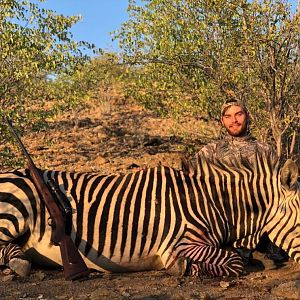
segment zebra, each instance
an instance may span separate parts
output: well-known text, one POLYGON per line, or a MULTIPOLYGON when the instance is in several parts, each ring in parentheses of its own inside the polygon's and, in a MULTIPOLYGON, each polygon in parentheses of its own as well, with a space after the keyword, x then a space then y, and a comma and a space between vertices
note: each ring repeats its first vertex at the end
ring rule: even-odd
MULTIPOLYGON (((46 170, 42 172, 44 178, 53 179, 69 200, 72 208, 72 224, 70 230, 71 237, 88 267, 94 270, 108 272, 127 272, 165 269, 168 274, 179 276, 188 275, 207 276, 240 276, 244 269, 243 260, 236 250, 240 248, 255 249, 262 235, 267 233, 271 241, 286 251, 291 258, 300 264, 300 188, 297 179, 299 171, 294 161, 288 159, 284 164, 278 161, 274 166, 266 156, 258 156, 255 164, 242 163, 237 166, 228 166, 224 164, 209 162, 203 158, 199 163, 195 172, 188 173, 165 166, 159 166, 125 174, 102 175, 94 173, 82 173, 46 170)), ((62 266, 59 249, 50 242, 51 228, 48 222, 49 215, 29 175, 27 169, 0 173, 0 264, 8 266, 19 275, 24 276, 29 275, 31 262, 44 266, 62 266)))

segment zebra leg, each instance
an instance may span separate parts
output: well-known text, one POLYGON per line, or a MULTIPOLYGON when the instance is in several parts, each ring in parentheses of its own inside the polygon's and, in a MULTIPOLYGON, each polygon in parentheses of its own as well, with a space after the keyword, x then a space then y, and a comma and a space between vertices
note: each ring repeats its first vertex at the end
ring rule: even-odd
POLYGON ((179 260, 176 264, 182 266, 181 273, 184 273, 184 275, 190 275, 197 276, 206 275, 215 277, 222 276, 239 276, 243 272, 244 268, 244 264, 242 259, 239 254, 233 251, 226 250, 218 248, 208 245, 201 245, 185 245, 185 247, 181 246, 177 249, 178 259, 179 260))
POLYGON ((8 267, 12 270, 17 274, 21 276, 28 276, 31 268, 31 264, 27 259, 24 253, 20 247, 18 245, 10 243, 11 244, 5 245, 1 245, 0 248, 0 265, 4 265, 8 267))
POLYGON ((189 267, 189 259, 188 259, 184 257, 176 257, 171 264, 166 267, 166 273, 173 276, 182 276, 187 275, 186 272, 186 271, 189 267))

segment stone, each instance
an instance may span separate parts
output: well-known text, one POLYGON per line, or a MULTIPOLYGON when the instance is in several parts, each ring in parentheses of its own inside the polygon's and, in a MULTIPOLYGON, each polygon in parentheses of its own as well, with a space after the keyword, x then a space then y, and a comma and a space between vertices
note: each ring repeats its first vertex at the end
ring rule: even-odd
POLYGON ((1 282, 9 282, 13 281, 13 280, 15 276, 14 274, 9 274, 11 275, 7 275, 3 276, 1 280, 3 281, 1 282))
POLYGON ((20 276, 25 277, 29 275, 31 268, 31 263, 28 261, 23 259, 17 258, 12 258, 9 262, 9 266, 11 270, 12 270, 17 274, 20 276))
POLYGON ((229 287, 230 285, 230 283, 225 281, 222 281, 219 283, 220 287, 225 289, 229 287))

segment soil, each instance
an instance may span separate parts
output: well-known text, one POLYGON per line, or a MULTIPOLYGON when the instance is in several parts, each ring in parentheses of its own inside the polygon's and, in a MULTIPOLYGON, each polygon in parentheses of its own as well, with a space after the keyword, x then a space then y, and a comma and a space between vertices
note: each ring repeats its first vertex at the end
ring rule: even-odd
MULTIPOLYGON (((133 172, 142 168, 161 164, 179 168, 181 159, 186 153, 195 151, 218 134, 218 124, 207 124, 205 120, 186 117, 180 124, 166 118, 162 118, 134 104, 124 101, 111 100, 100 103, 90 103, 84 108, 73 114, 62 114, 48 121, 50 126, 47 131, 31 134, 23 139, 37 165, 43 168, 74 171, 98 172, 104 174, 133 172)), ((275 299, 300 299, 300 266, 291 260, 280 265, 276 265, 273 261, 267 259, 264 254, 255 251, 252 263, 246 267, 245 275, 235 278, 216 278, 176 277, 167 275, 164 271, 156 271, 120 274, 91 273, 88 279, 72 282, 64 280, 62 270, 48 270, 34 266, 29 277, 20 277, 12 273, 7 269, 3 269, 0 275, 0 299, 28 299, 141 299, 145 300, 156 299, 162 300, 181 299, 260 299, 264 300, 275 299)))

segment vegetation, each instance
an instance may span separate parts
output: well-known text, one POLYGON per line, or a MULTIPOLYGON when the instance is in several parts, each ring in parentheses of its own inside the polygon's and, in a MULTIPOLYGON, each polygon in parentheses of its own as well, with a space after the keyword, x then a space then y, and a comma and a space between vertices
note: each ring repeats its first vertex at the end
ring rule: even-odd
POLYGON ((134 71, 130 74, 127 92, 147 107, 172 116, 181 116, 185 114, 199 115, 211 118, 217 118, 221 104, 229 98, 241 99, 248 104, 253 115, 253 131, 264 139, 275 143, 279 154, 283 152, 289 156, 294 152, 299 141, 300 95, 300 64, 299 60, 300 16, 292 12, 288 2, 275 0, 257 0, 253 1, 241 0, 171 0, 141 0, 139 5, 135 0, 129 0, 129 10, 130 18, 115 34, 115 38, 119 39, 124 62, 132 66, 134 71), (282 146, 289 145, 287 149, 282 146))
POLYGON ((100 104, 108 99, 108 96, 112 97, 112 94, 117 92, 120 96, 122 94, 123 84, 122 78, 123 78, 127 71, 125 66, 119 63, 118 55, 114 53, 102 53, 100 56, 92 58, 87 62, 76 70, 72 75, 66 74, 59 75, 55 80, 46 83, 45 89, 48 93, 46 97, 48 105, 52 102, 52 109, 48 113, 54 115, 62 111, 71 110, 74 117, 75 124, 77 124, 78 118, 77 119, 78 113, 83 106, 86 106, 89 99, 97 99, 100 104))
POLYGON ((11 111, 16 114, 24 111, 30 107, 34 101, 42 102, 44 97, 48 96, 50 90, 46 90, 47 83, 61 75, 66 74, 71 75, 81 66, 90 59, 83 51, 90 49, 96 51, 95 47, 88 43, 81 41, 77 42, 72 39, 71 28, 80 18, 79 16, 66 17, 55 13, 54 11, 42 8, 35 2, 44 2, 41 0, 33 2, 29 1, 3 0, 0 5, 0 14, 1 18, 0 29, 0 49, 1 53, 0 62, 0 88, 1 106, 7 111, 11 111))
MULTIPOLYGON (((51 79, 55 78, 64 74, 70 75, 82 65, 89 60, 88 56, 84 54, 85 49, 96 50, 94 46, 83 41, 77 42, 72 39, 72 35, 70 31, 71 27, 79 20, 79 16, 66 17, 55 13, 54 11, 42 8, 38 5, 43 0, 32 2, 34 1, 2 0, 0 6, 0 82, 1 116, 4 112, 14 117, 14 121, 21 124, 32 119, 36 121, 46 116, 43 107, 51 90, 51 79)), ((3 144, 7 137, 5 123, 1 122, 0 128, 1 132, 1 143, 3 144)), ((5 157, 9 156, 9 151, 6 149, 1 153, 5 157)))
MULTIPOLYGON (((4 112, 12 117, 19 128, 25 124, 29 130, 42 130, 47 125, 46 118, 62 110, 69 109, 76 113, 83 100, 89 97, 105 98, 106 94, 117 87, 127 96, 132 97, 147 108, 179 119, 184 116, 202 117, 209 121, 219 119, 220 105, 229 98, 239 99, 247 103, 252 114, 253 133, 266 141, 272 142, 277 146, 278 154, 289 156, 300 152, 300 14, 292 12, 288 1, 284 0, 139 0, 129 0, 128 12, 130 17, 113 36, 119 41, 120 53, 97 52, 94 46, 83 41, 75 42, 71 33, 72 26, 79 20, 79 16, 67 17, 41 7, 42 0, 3 0, 0 5, 0 98, 1 102, 0 115, 4 112), (93 58, 89 57, 86 50, 91 50, 100 55, 93 58)), ((13 156, 8 148, 2 147, 1 155, 10 162, 13 156)), ((5 122, 0 124, 2 146, 7 138, 5 122)))

